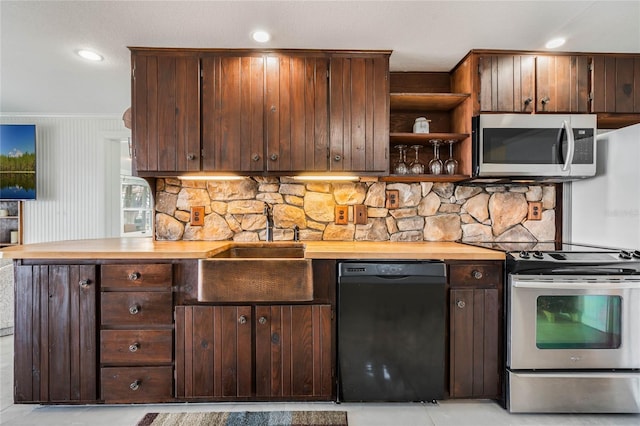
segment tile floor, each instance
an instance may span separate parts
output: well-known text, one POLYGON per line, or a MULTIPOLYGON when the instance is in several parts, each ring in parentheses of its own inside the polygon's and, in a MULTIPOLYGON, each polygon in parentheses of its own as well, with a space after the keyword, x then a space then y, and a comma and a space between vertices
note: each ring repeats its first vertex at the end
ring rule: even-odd
POLYGON ((472 400, 468 401, 443 401, 438 404, 398 403, 393 404, 273 403, 241 403, 233 404, 225 403, 154 405, 66 406, 14 405, 12 395, 13 365, 13 336, 0 337, 0 425, 24 425, 35 426, 48 425, 135 426, 146 412, 219 411, 305 410, 344 410, 348 412, 348 421, 350 426, 461 426, 542 425, 556 426, 573 425, 640 425, 640 415, 601 415, 509 414, 496 403, 489 401, 472 400))

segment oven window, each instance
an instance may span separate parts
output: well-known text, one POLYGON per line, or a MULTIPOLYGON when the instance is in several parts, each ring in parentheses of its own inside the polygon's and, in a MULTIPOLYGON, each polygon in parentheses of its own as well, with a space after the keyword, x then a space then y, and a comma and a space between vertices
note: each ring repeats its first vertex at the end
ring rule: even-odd
POLYGON ((539 349, 615 349, 619 347, 621 342, 621 296, 593 295, 581 295, 579 296, 539 296, 537 300, 536 345, 539 349))

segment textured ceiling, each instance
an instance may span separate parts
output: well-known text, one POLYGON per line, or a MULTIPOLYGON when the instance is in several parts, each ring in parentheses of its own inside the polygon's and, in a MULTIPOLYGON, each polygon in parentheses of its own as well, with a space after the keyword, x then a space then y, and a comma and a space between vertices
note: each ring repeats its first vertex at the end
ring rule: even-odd
POLYGON ((129 54, 127 46, 237 48, 391 49, 391 71, 449 71, 471 48, 544 50, 544 43, 554 36, 566 36, 568 40, 562 51, 617 52, 640 53, 640 0, 627 1, 15 1, 0 0, 0 113, 74 114, 120 114, 130 105, 129 54), (73 51, 89 46, 104 55, 105 61, 98 63, 88 63, 75 55, 73 51), (263 46, 250 40, 250 33, 258 27, 272 32, 272 40, 263 46))

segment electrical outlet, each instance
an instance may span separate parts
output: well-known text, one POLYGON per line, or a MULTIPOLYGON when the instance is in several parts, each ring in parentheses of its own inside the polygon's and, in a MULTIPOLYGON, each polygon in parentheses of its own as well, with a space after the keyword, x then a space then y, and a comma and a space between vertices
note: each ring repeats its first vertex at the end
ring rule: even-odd
POLYGON ((395 209, 399 208, 399 190, 386 190, 386 208, 391 209, 395 209))
POLYGON ((205 207, 203 206, 193 206, 191 208, 190 221, 190 225, 193 226, 202 226, 204 225, 205 213, 205 207))
POLYGON ((366 225, 367 223, 367 207, 364 205, 355 205, 354 208, 354 220, 355 224, 359 224, 366 225))
POLYGON ((529 202, 528 207, 528 213, 527 220, 541 220, 542 216, 542 203, 540 202, 529 202))
POLYGON ((335 206, 335 224, 345 225, 348 224, 348 207, 346 206, 335 206))

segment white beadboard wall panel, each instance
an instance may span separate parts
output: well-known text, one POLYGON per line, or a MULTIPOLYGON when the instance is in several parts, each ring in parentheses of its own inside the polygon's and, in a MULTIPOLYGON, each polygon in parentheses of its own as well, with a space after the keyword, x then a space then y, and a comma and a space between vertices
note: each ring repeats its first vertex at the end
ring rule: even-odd
POLYGON ((119 236, 119 190, 120 152, 119 139, 130 134, 119 117, 51 116, 5 116, 0 116, 0 123, 17 124, 36 124, 37 140, 37 200, 24 202, 23 238, 25 243, 33 243, 66 240, 112 237, 119 236))

